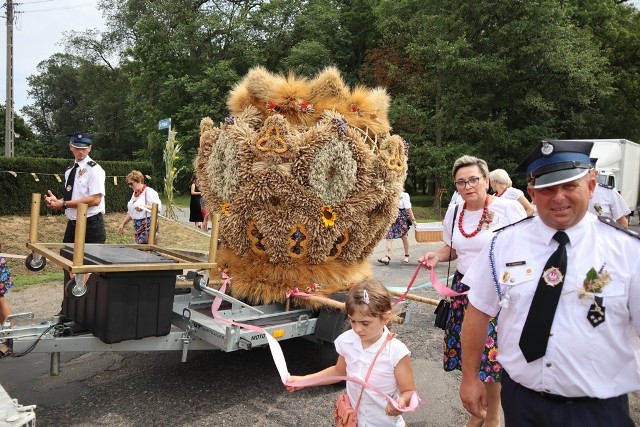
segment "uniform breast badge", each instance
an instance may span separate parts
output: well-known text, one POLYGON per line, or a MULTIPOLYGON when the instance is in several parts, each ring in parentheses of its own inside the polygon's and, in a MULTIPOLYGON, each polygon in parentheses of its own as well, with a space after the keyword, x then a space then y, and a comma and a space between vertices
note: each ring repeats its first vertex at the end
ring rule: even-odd
POLYGON ((596 211, 598 215, 602 215, 603 211, 603 209, 600 203, 595 203, 593 206, 595 211, 596 211))
POLYGON ((605 321, 605 308, 603 304, 603 298, 599 296, 594 297, 594 303, 590 307, 587 316, 588 321, 594 328, 598 326, 605 321))
POLYGON ((542 277, 545 282, 548 286, 554 287, 563 282, 563 275, 558 267, 551 267, 544 271, 542 277))
POLYGON ((605 309, 602 297, 597 295, 610 283, 611 279, 610 273, 604 269, 606 265, 605 262, 597 272, 594 267, 588 271, 586 277, 583 282, 583 289, 580 290, 579 297, 584 298, 593 295, 594 299, 594 303, 589 308, 587 315, 587 319, 594 328, 605 322, 605 309))

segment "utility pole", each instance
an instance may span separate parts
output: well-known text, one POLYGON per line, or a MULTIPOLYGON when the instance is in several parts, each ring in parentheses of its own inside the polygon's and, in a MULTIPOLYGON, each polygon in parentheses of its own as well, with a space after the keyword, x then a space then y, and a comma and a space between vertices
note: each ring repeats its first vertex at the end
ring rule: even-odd
POLYGON ((7 42, 6 83, 6 97, 5 140, 5 157, 13 157, 14 153, 14 122, 13 99, 13 23, 14 19, 13 12, 13 4, 12 0, 7 0, 6 5, 7 11, 6 15, 7 35, 6 33, 7 42))

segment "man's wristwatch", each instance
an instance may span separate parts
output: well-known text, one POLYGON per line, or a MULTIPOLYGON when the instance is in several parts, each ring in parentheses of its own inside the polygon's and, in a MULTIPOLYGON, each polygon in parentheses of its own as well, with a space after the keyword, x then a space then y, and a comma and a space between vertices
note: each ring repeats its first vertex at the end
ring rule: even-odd
POLYGON ((67 208, 66 201, 63 200, 62 204, 62 208, 65 209, 67 208))

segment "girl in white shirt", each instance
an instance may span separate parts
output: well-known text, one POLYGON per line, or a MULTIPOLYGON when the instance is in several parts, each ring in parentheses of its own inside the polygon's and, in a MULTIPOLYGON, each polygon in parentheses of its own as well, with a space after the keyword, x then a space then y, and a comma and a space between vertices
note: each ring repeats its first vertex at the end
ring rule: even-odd
POLYGON ((145 185, 144 181, 145 177, 140 171, 134 170, 127 175, 126 179, 129 186, 133 191, 132 197, 127 204, 127 213, 124 219, 118 228, 118 232, 122 234, 127 223, 133 220, 134 224, 134 241, 138 244, 147 244, 150 230, 150 209, 154 203, 158 205, 158 210, 160 210, 161 202, 157 191, 145 185))
MULTIPOLYGON (((336 365, 316 373, 303 376, 291 376, 289 382, 312 378, 319 378, 331 376, 349 376, 364 380, 371 363, 390 333, 386 326, 391 318, 391 298, 387 290, 381 282, 375 279, 368 279, 351 288, 345 303, 352 329, 341 334, 334 342, 339 356, 336 365)), ((407 407, 416 388, 410 358, 410 353, 405 344, 394 338, 389 341, 375 361, 368 382, 379 388, 388 395, 395 398, 400 408, 407 407)), ((405 422, 398 411, 381 396, 369 389, 352 382, 347 382, 346 390, 352 407, 356 407, 359 397, 360 403, 357 416, 358 426, 377 427, 398 427, 405 426, 405 422)), ((288 391, 293 391, 302 387, 287 386, 288 391)), ((327 385, 338 381, 328 380, 327 385)))

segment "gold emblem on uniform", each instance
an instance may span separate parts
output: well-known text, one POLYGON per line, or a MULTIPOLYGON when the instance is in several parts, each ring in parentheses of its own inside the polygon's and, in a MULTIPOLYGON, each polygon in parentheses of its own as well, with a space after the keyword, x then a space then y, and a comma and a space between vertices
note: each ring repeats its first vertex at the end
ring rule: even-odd
POLYGON ((593 206, 595 211, 596 211, 598 215, 602 215, 603 211, 603 209, 600 203, 595 203, 593 206))
POLYGON ((533 270, 532 268, 528 268, 524 270, 525 275, 531 275, 533 274, 533 270))
POLYGON ((511 276, 510 276, 509 272, 507 272, 505 271, 502 275, 502 283, 507 283, 509 280, 511 276))
POLYGON ((544 281, 545 281, 546 285, 554 287, 563 282, 563 275, 558 267, 551 267, 544 271, 542 277, 544 281))
POLYGON ((79 168, 78 175, 79 177, 83 175, 83 174, 87 172, 87 169, 85 168, 81 168, 80 170, 79 168))

